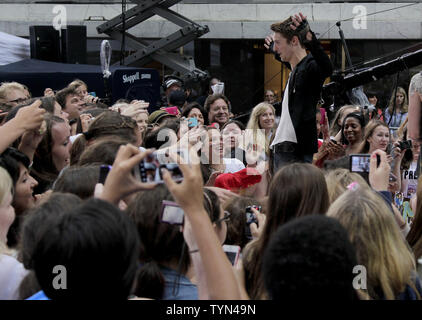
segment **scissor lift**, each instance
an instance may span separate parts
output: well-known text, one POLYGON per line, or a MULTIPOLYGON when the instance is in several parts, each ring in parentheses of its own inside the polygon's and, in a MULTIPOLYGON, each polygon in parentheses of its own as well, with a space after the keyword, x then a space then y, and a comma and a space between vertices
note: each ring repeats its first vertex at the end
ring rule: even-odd
POLYGON ((121 42, 123 41, 123 31, 125 35, 125 44, 136 51, 124 59, 124 65, 131 65, 136 62, 141 65, 145 65, 153 60, 157 61, 182 74, 184 78, 201 79, 205 79, 209 74, 197 68, 192 57, 182 55, 173 51, 209 32, 208 26, 202 26, 171 10, 169 8, 182 0, 131 0, 136 6, 97 27, 98 33, 104 33, 108 35, 112 38, 121 42), (166 37, 153 42, 149 44, 139 39, 127 32, 127 30, 145 21, 155 15, 158 15, 168 20, 181 27, 181 29, 166 37), (126 20, 123 24, 123 18, 126 20))

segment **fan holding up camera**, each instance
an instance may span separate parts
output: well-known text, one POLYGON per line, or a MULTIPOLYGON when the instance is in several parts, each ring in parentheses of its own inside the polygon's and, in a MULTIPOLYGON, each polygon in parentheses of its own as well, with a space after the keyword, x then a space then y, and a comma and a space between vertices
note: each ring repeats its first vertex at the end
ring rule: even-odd
MULTIPOLYGON (((387 160, 391 167, 390 182, 390 191, 396 192, 400 191, 401 187, 400 181, 401 173, 400 174, 401 163, 406 150, 411 149, 411 141, 397 141, 394 143, 391 142, 390 131, 388 126, 383 121, 377 120, 371 120, 366 126, 362 144, 358 153, 361 155, 368 155, 368 160, 370 154, 376 150, 381 150, 387 153, 387 160)), ((365 170, 361 172, 369 172, 365 170)))

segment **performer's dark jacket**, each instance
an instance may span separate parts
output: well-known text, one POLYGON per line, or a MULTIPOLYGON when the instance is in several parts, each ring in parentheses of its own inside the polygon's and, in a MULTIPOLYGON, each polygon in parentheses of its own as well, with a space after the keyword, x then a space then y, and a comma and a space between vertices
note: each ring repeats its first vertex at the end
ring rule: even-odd
MULTIPOLYGON (((316 153, 318 149, 317 139, 316 118, 316 112, 317 104, 320 99, 322 86, 326 78, 332 75, 333 69, 331 61, 312 31, 313 40, 304 42, 305 48, 309 51, 308 55, 299 62, 290 77, 289 90, 289 113, 296 133, 297 143, 296 153, 300 155, 311 154, 316 153)), ((275 56, 277 60, 281 61, 280 57, 277 53, 275 56)), ((282 61, 290 70, 290 64, 282 61)))

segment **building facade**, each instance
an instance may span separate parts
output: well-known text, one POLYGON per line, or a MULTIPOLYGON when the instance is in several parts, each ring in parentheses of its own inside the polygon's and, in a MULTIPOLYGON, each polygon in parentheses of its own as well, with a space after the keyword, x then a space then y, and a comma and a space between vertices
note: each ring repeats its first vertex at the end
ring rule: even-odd
MULTIPOLYGON (((280 21, 300 11, 307 16, 312 28, 322 42, 325 49, 332 58, 335 68, 348 67, 340 41, 339 30, 335 22, 340 21, 349 49, 353 64, 360 64, 384 55, 384 60, 375 60, 375 64, 407 51, 398 51, 408 48, 407 52, 420 48, 422 33, 422 3, 408 3, 388 0, 372 2, 354 1, 339 3, 324 1, 317 3, 307 0, 231 0, 221 1, 187 0, 174 5, 171 9, 202 25, 208 25, 210 32, 180 49, 185 54, 193 56, 197 67, 219 78, 226 83, 226 93, 232 101, 234 112, 241 113, 246 111, 262 100, 265 88, 274 90, 280 98, 288 73, 263 47, 263 40, 270 32, 270 26, 273 22, 280 21)), ((82 0, 72 4, 62 4, 66 9, 66 24, 71 25, 86 25, 88 34, 88 63, 99 64, 99 50, 101 41, 105 36, 97 33, 96 27, 119 14, 122 8, 121 1, 110 0, 98 1, 86 1, 82 0)), ((0 6, 0 31, 23 37, 29 37, 29 25, 51 25, 57 14, 57 7, 61 1, 51 1, 51 3, 35 4, 22 0, 15 1, 1 1, 0 6)), ((165 37, 178 29, 176 25, 155 15, 148 20, 130 29, 130 33, 147 41, 165 37)), ((390 93, 390 87, 394 86, 393 78, 389 77, 370 86, 381 92, 385 101, 390 93)), ((119 57, 120 43, 112 40, 113 60, 118 61, 119 57)), ((159 68, 163 74, 172 72, 156 62, 149 67, 159 68)), ((410 75, 404 73, 400 77, 400 84, 405 85, 410 75)), ((129 9, 135 5, 127 0, 129 9)))

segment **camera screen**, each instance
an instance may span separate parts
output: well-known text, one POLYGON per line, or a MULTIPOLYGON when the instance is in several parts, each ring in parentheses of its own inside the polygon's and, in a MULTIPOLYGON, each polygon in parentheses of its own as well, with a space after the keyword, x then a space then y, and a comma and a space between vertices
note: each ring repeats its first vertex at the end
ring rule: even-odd
MULTIPOLYGON (((160 150, 159 152, 155 152, 142 161, 139 165, 139 175, 142 182, 147 183, 163 183, 161 171, 162 167, 163 168, 167 169, 171 175, 172 179, 176 181, 183 181, 183 175, 180 169, 178 164, 170 161, 170 160, 164 151, 160 150)), ((184 155, 183 151, 176 151, 180 155, 185 159, 183 156, 184 155)))
POLYGON ((167 223, 172 224, 182 225, 184 220, 184 212, 182 208, 175 206, 169 205, 165 205, 162 216, 162 221, 167 223))
POLYGON ((370 155, 352 155, 350 159, 350 171, 353 172, 369 172, 370 164, 370 155))

